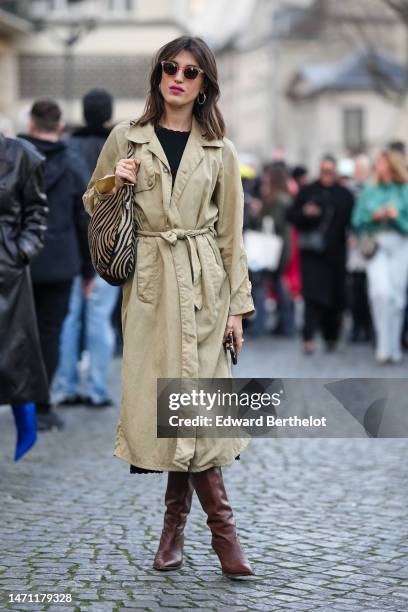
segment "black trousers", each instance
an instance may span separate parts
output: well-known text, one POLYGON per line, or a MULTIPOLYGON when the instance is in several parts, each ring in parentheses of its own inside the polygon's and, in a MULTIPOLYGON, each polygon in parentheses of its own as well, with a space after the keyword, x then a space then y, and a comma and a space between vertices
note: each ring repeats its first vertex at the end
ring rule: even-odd
POLYGON ((317 330, 320 330, 325 341, 329 342, 333 342, 337 341, 340 332, 342 317, 342 310, 331 307, 324 306, 313 301, 305 299, 304 323, 303 332, 303 337, 304 341, 312 340, 317 330))
MULTIPOLYGON (((48 379, 50 385, 57 367, 59 359, 59 344, 62 325, 68 310, 72 280, 53 283, 33 283, 34 298, 39 331, 41 348, 48 379)), ((42 405, 36 405, 39 412, 47 412, 49 409, 49 405, 42 405)))

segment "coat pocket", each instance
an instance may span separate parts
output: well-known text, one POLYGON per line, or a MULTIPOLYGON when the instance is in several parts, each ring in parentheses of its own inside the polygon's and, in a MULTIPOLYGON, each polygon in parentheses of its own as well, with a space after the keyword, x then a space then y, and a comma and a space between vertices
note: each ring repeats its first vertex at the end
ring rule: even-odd
POLYGON ((218 246, 213 242, 212 237, 207 236, 207 242, 209 246, 205 251, 206 264, 211 273, 211 278, 215 297, 219 297, 224 280, 227 275, 218 246))
POLYGON ((137 179, 136 184, 134 189, 135 193, 138 193, 152 189, 155 185, 157 178, 154 169, 153 163, 151 157, 142 156, 141 161, 137 175, 137 179))
POLYGON ((158 292, 159 268, 158 246, 155 238, 138 238, 137 243, 136 270, 137 294, 140 300, 147 303, 152 303, 156 301, 158 292))
POLYGON ((214 260, 216 266, 218 267, 219 271, 219 272, 224 279, 227 275, 226 269, 225 269, 220 250, 217 243, 212 236, 208 236, 208 240, 214 260))

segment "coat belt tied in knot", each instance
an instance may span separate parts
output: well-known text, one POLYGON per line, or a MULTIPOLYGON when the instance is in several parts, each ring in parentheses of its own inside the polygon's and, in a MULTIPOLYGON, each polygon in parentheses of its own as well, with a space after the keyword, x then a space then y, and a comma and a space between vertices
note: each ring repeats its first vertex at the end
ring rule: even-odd
POLYGON ((162 238, 174 246, 179 239, 184 239, 192 237, 210 232, 216 237, 216 229, 212 226, 208 226, 208 227, 197 229, 186 230, 178 228, 166 231, 156 231, 138 230, 136 234, 142 236, 146 236, 161 237, 162 238))
POLYGON ((217 233, 214 226, 208 226, 203 228, 186 230, 178 228, 166 231, 159 231, 137 230, 137 235, 144 237, 161 237, 175 247, 178 240, 183 239, 187 240, 187 244, 192 274, 194 302, 195 307, 199 310, 202 308, 201 272, 201 263, 197 251, 196 241, 190 239, 200 235, 210 233, 215 237, 217 233))

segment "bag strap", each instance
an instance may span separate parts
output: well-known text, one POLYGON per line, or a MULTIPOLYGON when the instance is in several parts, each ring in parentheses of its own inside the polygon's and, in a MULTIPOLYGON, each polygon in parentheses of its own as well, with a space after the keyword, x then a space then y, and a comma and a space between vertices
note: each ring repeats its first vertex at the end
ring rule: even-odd
MULTIPOLYGON (((135 185, 132 185, 131 188, 126 190, 125 195, 125 199, 124 204, 126 209, 133 211, 133 205, 132 207, 133 201, 134 189, 135 185)), ((128 144, 127 157, 128 159, 133 157, 136 149, 136 143, 128 139, 128 144)), ((130 126, 136 125, 136 120, 130 121, 130 126)))
MULTIPOLYGON (((127 154, 127 158, 132 158, 134 154, 136 147, 136 143, 130 140, 128 140, 128 147, 127 154)), ((130 127, 131 127, 135 126, 137 122, 136 120, 132 120, 131 122, 130 120, 130 127)))
MULTIPOLYGON (((131 189, 124 189, 125 185, 122 188, 121 192, 123 196, 125 208, 128 210, 132 208, 132 196, 134 188, 134 185, 132 185, 131 189)), ((127 159, 132 158, 134 155, 136 148, 136 143, 128 139, 127 144, 127 159)), ((130 122, 130 126, 137 124, 134 120, 130 122)), ((111 197, 117 196, 119 194, 113 194, 111 197)))
POLYGON ((128 143, 127 157, 128 159, 133 157, 136 147, 136 143, 133 143, 135 142, 129 140, 128 143))

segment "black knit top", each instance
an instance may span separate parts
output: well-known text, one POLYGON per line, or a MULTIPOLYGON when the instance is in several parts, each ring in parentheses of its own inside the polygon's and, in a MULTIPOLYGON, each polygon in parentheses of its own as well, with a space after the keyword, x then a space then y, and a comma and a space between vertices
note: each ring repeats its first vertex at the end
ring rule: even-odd
POLYGON ((165 153, 170 166, 172 177, 172 182, 173 186, 181 159, 188 139, 191 132, 189 131, 180 131, 172 130, 159 126, 155 131, 165 153))

